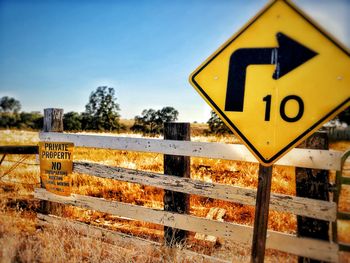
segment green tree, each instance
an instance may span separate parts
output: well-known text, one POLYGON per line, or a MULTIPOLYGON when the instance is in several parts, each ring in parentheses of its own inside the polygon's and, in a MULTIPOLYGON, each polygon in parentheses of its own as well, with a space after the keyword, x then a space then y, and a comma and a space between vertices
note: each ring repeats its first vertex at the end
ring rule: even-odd
POLYGON ((135 116, 134 120, 136 120, 134 124, 131 128, 132 131, 137 132, 141 132, 144 134, 152 135, 153 136, 157 134, 163 134, 163 126, 165 122, 176 121, 178 116, 178 112, 175 108, 167 106, 162 108, 161 110, 147 109, 143 110, 140 116, 135 116))
POLYGON ((19 101, 11 97, 5 96, 0 99, 0 127, 3 128, 17 128, 17 125, 18 127, 20 121, 20 117, 18 113, 20 110, 21 106, 19 101))
POLYGON ((0 99, 0 108, 2 112, 11 113, 17 113, 20 111, 21 107, 21 105, 19 101, 11 97, 5 96, 0 99))
POLYGON ((162 109, 157 111, 158 120, 160 121, 157 121, 163 125, 166 122, 176 121, 178 117, 178 112, 175 108, 167 106, 168 107, 163 107, 162 109))
POLYGON ((221 135, 226 134, 232 134, 231 130, 226 126, 226 125, 218 116, 214 111, 211 111, 211 116, 207 123, 209 125, 209 129, 210 133, 219 134, 221 135))
POLYGON ((71 112, 65 113, 63 119, 64 130, 69 131, 77 131, 82 130, 82 120, 83 116, 76 112, 71 112))
POLYGON ((41 129, 43 125, 43 117, 41 113, 39 112, 31 112, 29 113, 25 112, 21 112, 19 115, 19 120, 17 126, 17 128, 23 129, 27 128, 32 129, 41 129))
POLYGON ((41 113, 39 112, 29 112, 31 113, 24 112, 18 113, 0 112, 0 127, 3 128, 8 128, 29 129, 35 129, 37 130, 42 128, 43 124, 43 117, 41 113))
POLYGON ((156 128, 157 124, 156 119, 157 119, 156 112, 154 109, 146 109, 142 111, 141 116, 138 115, 134 117, 135 122, 133 126, 131 128, 132 131, 137 132, 141 132, 145 134, 155 134, 157 133, 156 128))
POLYGON ((17 128, 18 123, 19 119, 19 115, 18 114, 14 114, 6 112, 1 112, 0 115, 0 127, 3 128, 7 128, 5 129, 12 128, 17 128))
POLYGON ((120 128, 119 120, 120 116, 118 112, 120 110, 119 106, 116 102, 116 100, 114 88, 105 86, 100 86, 95 91, 90 94, 89 101, 85 107, 85 111, 83 115, 83 123, 84 129, 98 130, 108 130, 110 131, 115 130, 119 130, 120 128))
POLYGON ((81 115, 81 118, 82 130, 89 130, 94 129, 92 124, 94 117, 90 115, 85 112, 84 111, 81 115))

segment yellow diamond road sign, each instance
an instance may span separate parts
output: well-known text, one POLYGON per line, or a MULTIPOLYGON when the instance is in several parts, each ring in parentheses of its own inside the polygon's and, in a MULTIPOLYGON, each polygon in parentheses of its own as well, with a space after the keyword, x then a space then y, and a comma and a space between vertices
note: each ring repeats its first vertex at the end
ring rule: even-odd
POLYGON ((200 94, 235 134, 240 137, 250 150, 259 160, 263 165, 270 165, 319 128, 322 124, 335 116, 350 105, 350 53, 312 21, 301 11, 288 1, 277 0, 267 6, 242 29, 225 43, 199 67, 190 75, 190 82, 200 94))

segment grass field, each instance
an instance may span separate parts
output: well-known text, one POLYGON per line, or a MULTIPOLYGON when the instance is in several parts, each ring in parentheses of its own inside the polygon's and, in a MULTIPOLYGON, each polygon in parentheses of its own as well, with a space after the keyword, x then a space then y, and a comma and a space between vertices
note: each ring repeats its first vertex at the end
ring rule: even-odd
MULTIPOLYGON (((141 248, 129 245, 112 244, 106 245, 103 240, 80 236, 68 227, 37 228, 36 215, 39 202, 33 199, 33 188, 40 185, 39 169, 35 155, 27 156, 7 156, 0 168, 0 257, 2 262, 79 262, 83 261, 96 262, 185 262, 199 261, 194 258, 188 258, 163 247, 153 247, 141 248)), ((73 174, 73 193, 76 193, 161 209, 163 205, 163 190, 152 187, 98 178, 80 174, 73 174)), ((256 188, 258 165, 249 163, 199 158, 191 158, 191 177, 210 182, 218 182, 238 186, 256 188)), ((94 211, 56 205, 51 209, 55 214, 90 224, 104 227, 137 236, 147 237, 153 240, 161 240, 163 233, 163 226, 137 221, 132 221, 94 211)), ((76 147, 73 160, 95 162, 108 165, 157 172, 163 172, 163 155, 146 153, 82 148, 76 147)), ((192 195, 190 199, 190 214, 205 217, 212 206, 226 209, 224 221, 252 225, 254 218, 254 207, 201 197, 192 195)), ((249 248, 220 239, 213 245, 194 240, 192 232, 188 244, 192 249, 224 259, 236 262, 249 262, 250 254, 249 248)), ((272 192, 295 195, 295 168, 278 166, 273 169, 272 192)), ((0 135, 0 145, 19 145, 38 144, 38 132, 1 130, 0 135)), ((288 213, 270 211, 268 228, 273 230, 289 233, 296 233, 296 217, 288 213)), ((205 126, 198 124, 192 133, 192 141, 217 141, 229 143, 238 142, 233 136, 220 137, 199 135, 205 126)), ((268 249, 266 256, 267 262, 297 262, 297 257, 268 249)), ((350 191, 345 187, 340 206, 345 210, 350 211, 350 191)), ((349 242, 350 225, 340 224, 341 240, 349 242)), ((332 143, 332 148, 344 151, 350 147, 350 142, 332 143)), ((344 263, 350 259, 343 256, 344 263)))

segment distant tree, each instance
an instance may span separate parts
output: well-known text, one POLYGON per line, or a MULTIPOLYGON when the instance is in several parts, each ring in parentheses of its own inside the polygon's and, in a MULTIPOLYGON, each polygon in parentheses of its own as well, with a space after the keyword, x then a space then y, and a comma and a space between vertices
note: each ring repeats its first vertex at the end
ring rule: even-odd
POLYGON ((43 128, 43 117, 40 113, 41 116, 37 118, 33 121, 34 123, 34 129, 42 130, 43 128))
POLYGON ((77 131, 82 130, 82 120, 83 116, 76 112, 71 112, 65 113, 63 119, 64 130, 69 131, 77 131))
POLYGON ((178 112, 175 108, 167 106, 165 107, 164 107, 160 110, 157 111, 157 116, 160 124, 162 125, 166 122, 169 122, 177 120, 179 112, 178 114, 178 112))
POLYGON ((223 135, 221 134, 232 134, 231 130, 226 126, 226 125, 218 116, 214 111, 211 111, 211 116, 207 123, 209 126, 209 132, 211 133, 223 135))
POLYGON ((140 116, 135 116, 134 120, 136 120, 134 124, 131 128, 132 131, 137 132, 141 132, 144 134, 152 135, 152 136, 163 133, 163 124, 166 122, 176 121, 178 116, 178 112, 175 108, 167 106, 162 108, 161 110, 147 109, 143 110, 140 116))
POLYGON ((19 115, 19 119, 18 123, 17 128, 26 129, 24 128, 35 129, 41 129, 43 125, 43 117, 41 113, 39 112, 31 112, 29 113, 25 112, 21 112, 19 115))
POLYGON ((3 128, 8 128, 29 129, 35 129, 37 130, 42 128, 43 124, 43 117, 41 113, 39 112, 29 112, 31 113, 23 112, 19 113, 0 112, 0 127, 3 128))
POLYGON ((81 120, 82 130, 90 130, 94 129, 92 124, 94 117, 90 115, 85 112, 84 111, 81 115, 81 120))
POLYGON ((83 129, 100 130, 119 130, 120 128, 119 120, 120 116, 118 112, 120 110, 119 106, 116 102, 115 93, 114 88, 105 86, 100 86, 95 91, 90 94, 89 101, 85 106, 86 110, 82 116, 83 118, 83 129))
POLYGON ((145 134, 153 133, 155 134, 157 133, 156 129, 157 123, 157 115, 155 110, 153 109, 146 109, 142 111, 141 116, 138 115, 134 117, 135 122, 133 126, 131 128, 132 131, 137 132, 141 132, 145 134))
POLYGON ((17 113, 20 111, 21 107, 21 105, 19 101, 11 97, 5 96, 0 99, 0 109, 2 112, 13 113, 17 113))
POLYGON ((18 114, 14 114, 6 112, 1 112, 0 115, 0 128, 7 128, 5 129, 12 128, 18 128, 19 120, 19 116, 18 114))

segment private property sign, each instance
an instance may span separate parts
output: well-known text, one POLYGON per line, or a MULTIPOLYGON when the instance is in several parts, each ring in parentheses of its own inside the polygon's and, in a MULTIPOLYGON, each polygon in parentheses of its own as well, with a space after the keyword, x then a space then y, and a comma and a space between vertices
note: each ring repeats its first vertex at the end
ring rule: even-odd
POLYGON ((57 142, 39 142, 40 167, 40 171, 41 177, 46 189, 47 190, 56 194, 66 196, 70 195, 71 191, 71 176, 73 165, 73 151, 74 145, 73 143, 57 142))
POLYGON ((276 0, 267 6, 238 32, 225 43, 190 75, 190 81, 193 86, 233 132, 240 138, 263 165, 271 165, 291 149, 309 136, 323 124, 338 114, 350 105, 350 53, 295 6, 288 1, 276 0))

